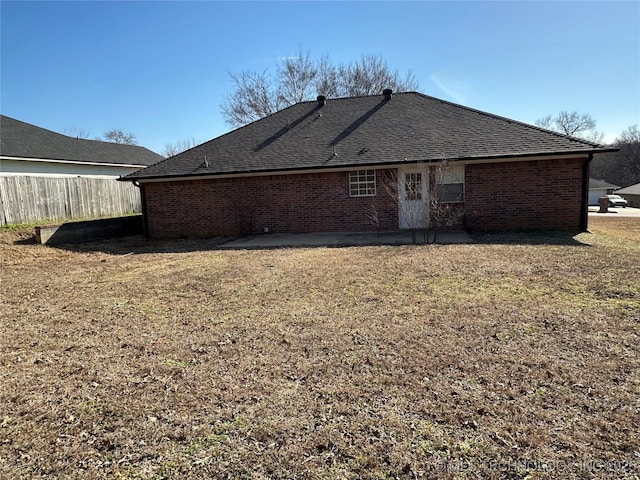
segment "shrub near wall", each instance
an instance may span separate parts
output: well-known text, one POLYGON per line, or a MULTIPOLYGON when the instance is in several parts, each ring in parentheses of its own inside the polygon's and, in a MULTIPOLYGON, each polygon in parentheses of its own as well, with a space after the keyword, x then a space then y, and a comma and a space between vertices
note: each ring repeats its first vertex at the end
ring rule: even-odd
POLYGON ((165 182, 150 182, 143 184, 146 206, 148 235, 152 237, 188 237, 229 236, 253 233, 274 232, 298 233, 311 232, 391 230, 398 229, 397 208, 385 192, 382 183, 386 171, 378 170, 376 175, 377 185, 377 195, 372 197, 350 197, 348 172, 340 172, 279 175, 165 182), (374 206, 380 223, 373 225, 367 213, 374 206))
POLYGON ((554 160, 474 164, 467 165, 465 175, 466 224, 468 228, 483 230, 551 229, 573 230, 579 231, 581 227, 582 203, 582 167, 585 159, 559 159, 554 160))

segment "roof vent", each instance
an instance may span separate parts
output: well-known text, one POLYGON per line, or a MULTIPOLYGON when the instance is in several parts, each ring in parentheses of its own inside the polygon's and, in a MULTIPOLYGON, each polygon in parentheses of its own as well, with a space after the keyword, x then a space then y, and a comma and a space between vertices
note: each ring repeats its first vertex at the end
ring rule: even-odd
POLYGON ((318 95, 317 98, 318 105, 321 107, 326 105, 326 97, 323 95, 318 95))
POLYGON ((384 97, 385 95, 385 100, 390 100, 392 96, 393 90, 391 89, 384 89, 383 92, 384 97))

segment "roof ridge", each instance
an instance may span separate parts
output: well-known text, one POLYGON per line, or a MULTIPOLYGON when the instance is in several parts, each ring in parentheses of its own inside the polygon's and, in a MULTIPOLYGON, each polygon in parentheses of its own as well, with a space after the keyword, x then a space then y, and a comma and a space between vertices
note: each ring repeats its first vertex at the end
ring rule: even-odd
POLYGON ((549 155, 590 154, 609 150, 584 140, 572 138, 518 121, 413 91, 396 93, 390 102, 383 94, 329 98, 326 105, 310 99, 290 105, 159 162, 151 167, 129 175, 126 180, 183 176, 200 176, 300 170, 319 168, 329 169, 368 165, 391 165, 421 158, 431 160, 444 157, 457 160, 467 160, 549 155), (342 142, 338 154, 334 148, 336 141, 342 142))
POLYGON ((514 124, 517 124, 531 129, 553 134, 558 137, 562 138, 566 138, 595 147, 601 147, 603 145, 569 135, 563 134, 553 130, 549 130, 532 124, 495 114, 489 112, 442 99, 422 93, 422 92, 413 91, 411 92, 402 92, 397 94, 408 93, 412 93, 433 100, 470 111, 514 124))
POLYGON ((99 139, 80 138, 80 137, 68 135, 21 120, 2 114, 0 116, 11 121, 19 123, 24 125, 31 129, 35 129, 44 131, 50 134, 53 134, 66 140, 91 143, 94 144, 119 145, 120 147, 129 148, 134 147, 148 151, 161 157, 161 155, 144 146, 135 144, 130 144, 111 142, 105 140, 99 139))
MULTIPOLYGON (((398 92, 393 92, 393 95, 404 95, 413 94, 459 108, 465 109, 476 113, 505 121, 509 123, 518 124, 536 130, 553 134, 558 137, 562 138, 566 138, 595 147, 603 146, 603 145, 570 135, 565 134, 552 130, 547 129, 528 123, 506 117, 489 112, 439 98, 417 91, 402 91, 398 92)), ((333 98, 327 97, 327 101, 331 100, 335 101, 338 100, 364 98, 380 96, 382 94, 374 94, 370 95, 360 95, 340 97, 333 98)), ((300 103, 312 103, 316 100, 308 100, 300 103)))
POLYGON ((74 138, 79 140, 79 138, 72 137, 53 130, 49 129, 33 124, 2 114, 0 114, 0 117, 3 117, 12 121, 20 123, 25 125, 29 127, 29 128, 33 128, 46 131, 53 134, 67 138, 74 139, 74 138))
MULTIPOLYGON (((240 126, 232 129, 220 135, 191 148, 185 151, 185 152, 204 145, 216 140, 227 136, 233 133, 244 129, 256 123, 283 112, 298 105, 305 103, 316 102, 316 100, 311 100, 307 101, 297 102, 284 108, 271 113, 265 116, 240 126)), ((173 156, 176 156, 184 152, 181 152, 173 156)))
MULTIPOLYGON (((300 105, 317 103, 317 99, 313 100, 306 100, 294 103, 258 119, 252 121, 248 123, 232 129, 231 130, 189 149, 174 155, 175 156, 198 147, 227 136, 235 132, 239 131, 256 123, 264 120, 275 115, 283 113, 287 110, 300 105)), ((353 99, 378 97, 383 94, 372 94, 370 95, 361 95, 341 97, 328 97, 324 95, 327 101, 333 101, 353 99)), ((402 93, 410 93, 408 92, 399 92, 402 93)))
MULTIPOLYGON (((324 96, 327 101, 332 101, 353 99, 366 98, 371 98, 383 96, 382 92, 378 94, 367 94, 347 96, 330 97, 323 94, 317 94, 324 96)), ((311 100, 305 100, 292 105, 304 103, 316 103, 318 99, 313 99, 311 100)), ((404 93, 411 93, 409 92, 398 92, 392 91, 393 95, 404 93)))
MULTIPOLYGON (((209 143, 213 142, 249 127, 256 123, 278 114, 281 114, 287 110, 302 104, 310 104, 317 103, 317 99, 315 100, 306 100, 294 103, 272 113, 230 130, 218 136, 171 156, 157 162, 156 164, 160 164, 174 157, 203 146, 209 143)), ((338 97, 334 98, 325 96, 326 99, 332 101, 350 99, 373 97, 379 96, 382 94, 372 95, 364 95, 354 96, 338 97)))
POLYGON ((640 182, 634 184, 628 185, 624 187, 618 189, 613 193, 634 194, 635 194, 636 190, 640 193, 640 182), (631 190, 628 192, 624 192, 624 190, 631 190))
POLYGON ((115 165, 130 164, 148 166, 159 161, 164 157, 142 145, 132 145, 70 136, 2 114, 0 114, 0 120, 2 124, 2 131, 0 137, 1 148, 3 156, 12 156, 26 159, 33 158, 45 158, 51 160, 61 160, 85 162, 93 162, 97 161, 115 165))

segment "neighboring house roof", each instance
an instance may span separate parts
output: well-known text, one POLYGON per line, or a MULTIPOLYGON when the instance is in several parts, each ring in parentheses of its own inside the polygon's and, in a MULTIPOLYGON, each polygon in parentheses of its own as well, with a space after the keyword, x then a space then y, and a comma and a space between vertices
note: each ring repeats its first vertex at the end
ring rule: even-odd
POLYGON ((129 180, 192 176, 277 172, 313 169, 328 169, 350 167, 369 167, 425 161, 454 160, 472 160, 565 153, 587 153, 604 149, 595 144, 414 92, 395 94, 388 101, 385 96, 369 96, 329 99, 324 106, 318 101, 301 102, 123 178, 129 180))
POLYGON ((611 184, 603 180, 599 180, 591 178, 589 180, 589 189, 613 189, 620 188, 620 186, 611 184))
POLYGON ((621 189, 614 192, 617 194, 636 195, 640 195, 640 183, 637 183, 621 189))
POLYGON ((80 139, 64 135, 2 115, 0 115, 0 156, 14 158, 65 161, 106 164, 145 166, 151 165, 165 158, 144 147, 133 145, 118 144, 94 140, 80 139))

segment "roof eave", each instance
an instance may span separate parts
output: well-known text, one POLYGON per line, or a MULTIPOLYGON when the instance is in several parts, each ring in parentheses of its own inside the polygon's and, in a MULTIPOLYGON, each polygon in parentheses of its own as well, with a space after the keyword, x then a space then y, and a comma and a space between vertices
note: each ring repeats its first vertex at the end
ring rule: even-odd
POLYGON ((333 166, 320 165, 316 166, 273 169, 247 170, 239 170, 219 172, 208 172, 184 174, 158 175, 145 176, 138 173, 144 173, 144 169, 116 179, 120 181, 142 182, 173 181, 178 181, 198 179, 249 176, 279 175, 325 171, 340 171, 358 169, 374 168, 378 169, 406 165, 425 163, 439 163, 444 161, 474 163, 505 161, 510 161, 516 159, 522 161, 539 159, 544 157, 555 158, 561 157, 570 158, 578 155, 586 157, 595 151, 601 152, 616 151, 617 149, 600 150, 586 149, 573 151, 557 152, 532 152, 474 156, 465 156, 444 158, 425 158, 405 159, 397 161, 385 162, 351 163, 333 166))
POLYGON ((27 157, 1 155, 0 160, 21 161, 26 161, 48 163, 56 163, 80 165, 102 166, 111 167, 120 167, 143 168, 149 166, 145 164, 129 164, 121 163, 99 162, 72 160, 57 159, 49 158, 27 157))

